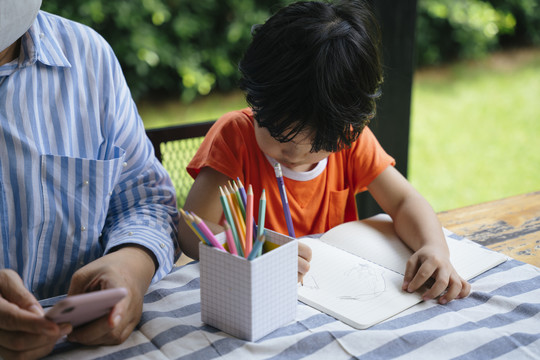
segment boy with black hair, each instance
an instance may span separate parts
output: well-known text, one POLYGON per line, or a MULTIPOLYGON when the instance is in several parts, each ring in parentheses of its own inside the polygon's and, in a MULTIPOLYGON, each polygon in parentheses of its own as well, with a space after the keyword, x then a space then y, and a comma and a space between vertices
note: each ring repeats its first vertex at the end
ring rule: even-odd
MULTIPOLYGON (((265 189, 267 198, 266 227, 282 233, 287 233, 273 166, 276 162, 281 164, 296 236, 321 233, 341 223, 356 220, 355 194, 368 190, 384 211, 392 217, 397 234, 414 252, 407 265, 403 287, 405 291, 416 291, 432 277, 436 282, 422 295, 426 300, 442 295, 438 301, 443 304, 454 299, 467 296, 471 286, 458 275, 449 260, 449 253, 441 227, 431 206, 394 167, 394 159, 384 152, 367 125, 375 114, 375 100, 379 97, 382 78, 378 28, 374 17, 362 1, 346 1, 333 4, 320 2, 298 2, 281 9, 264 24, 254 28, 252 41, 239 65, 242 76, 240 85, 251 108, 225 114, 212 128, 186 170, 196 179, 184 207, 204 218, 216 233, 223 230, 219 224, 222 217, 218 188, 237 176, 245 184, 251 184, 256 195, 265 189)), ((180 232, 181 247, 189 257, 198 258, 198 240, 186 226, 180 232)), ((299 281, 309 269, 311 250, 299 244, 299 281)))

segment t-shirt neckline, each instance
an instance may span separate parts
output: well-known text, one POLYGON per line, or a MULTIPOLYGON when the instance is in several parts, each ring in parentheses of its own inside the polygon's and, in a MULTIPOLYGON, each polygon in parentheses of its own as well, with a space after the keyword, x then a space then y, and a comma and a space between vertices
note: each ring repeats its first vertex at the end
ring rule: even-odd
MULTIPOLYGON (((309 171, 301 172, 294 171, 284 166, 281 167, 283 176, 290 179, 297 181, 309 181, 314 179, 320 175, 324 171, 326 167, 328 162, 328 158, 324 158, 323 160, 319 161, 315 167, 309 171)), ((269 162, 272 167, 277 161, 268 155, 264 154, 266 158, 269 162)))

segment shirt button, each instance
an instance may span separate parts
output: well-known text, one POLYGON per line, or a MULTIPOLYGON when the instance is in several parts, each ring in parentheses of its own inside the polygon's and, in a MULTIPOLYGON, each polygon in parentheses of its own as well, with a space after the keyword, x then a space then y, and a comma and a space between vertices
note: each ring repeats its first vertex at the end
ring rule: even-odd
POLYGON ((81 231, 84 231, 82 232, 86 231, 86 227, 85 226, 81 226, 81 231))
POLYGON ((44 33, 40 33, 39 35, 42 40, 45 36, 45 34, 44 33))
POLYGON ((133 232, 128 232, 128 236, 132 236, 133 234, 133 232))
POLYGON ((87 185, 85 186, 89 185, 89 181, 87 180, 86 179, 83 183, 83 185, 87 185))
POLYGON ((160 243, 160 247, 163 248, 165 248, 165 244, 164 243, 160 243))
POLYGON ((127 166, 127 162, 123 162, 122 166, 125 167, 127 166))

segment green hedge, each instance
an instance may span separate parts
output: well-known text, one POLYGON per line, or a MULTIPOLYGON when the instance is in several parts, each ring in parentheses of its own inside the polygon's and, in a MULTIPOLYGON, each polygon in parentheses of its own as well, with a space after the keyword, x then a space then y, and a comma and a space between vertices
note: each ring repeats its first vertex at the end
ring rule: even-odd
MULTIPOLYGON (((48 0, 43 2, 42 9, 86 24, 95 29, 107 39, 117 54, 135 98, 146 97, 180 96, 185 102, 214 90, 226 91, 235 88, 238 77, 236 69, 237 63, 250 40, 250 28, 254 24, 263 22, 273 12, 292 0, 48 0)), ((436 63, 449 59, 481 55, 502 45, 514 43, 527 44, 540 44, 540 15, 537 0, 418 0, 417 52, 419 65, 436 63)))
POLYGON ((493 50, 503 47, 531 45, 540 44, 540 6, 538 0, 418 0, 417 37, 418 65, 428 65, 456 59, 472 58, 484 55, 493 50))

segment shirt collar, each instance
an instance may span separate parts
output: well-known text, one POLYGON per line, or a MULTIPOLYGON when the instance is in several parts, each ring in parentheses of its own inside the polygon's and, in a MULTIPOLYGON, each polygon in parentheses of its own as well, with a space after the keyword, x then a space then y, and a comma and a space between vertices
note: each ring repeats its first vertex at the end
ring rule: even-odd
POLYGON ((19 67, 21 68, 33 65, 37 62, 54 67, 71 67, 71 65, 58 41, 56 32, 52 29, 50 21, 43 11, 40 11, 36 19, 30 28, 23 36, 21 40, 21 52, 19 60, 19 67))

